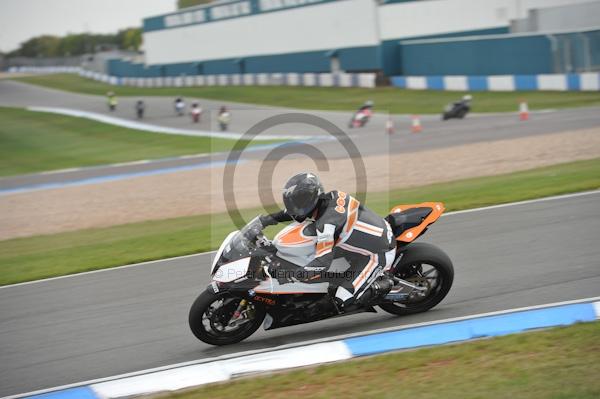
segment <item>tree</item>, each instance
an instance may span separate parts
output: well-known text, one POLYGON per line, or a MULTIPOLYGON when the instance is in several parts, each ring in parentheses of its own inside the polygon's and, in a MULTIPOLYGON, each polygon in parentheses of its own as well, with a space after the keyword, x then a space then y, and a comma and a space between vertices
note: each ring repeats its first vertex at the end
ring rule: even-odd
POLYGON ((141 45, 142 41, 142 32, 141 28, 126 28, 128 29, 120 30, 117 34, 117 43, 121 49, 134 51, 138 51, 141 45))
POLYGON ((206 4, 212 2, 212 0, 177 0, 177 5, 178 9, 180 9, 194 6, 199 5, 206 4))
POLYGON ((29 57, 55 57, 60 55, 60 51, 59 49, 61 40, 59 37, 48 35, 45 35, 33 38, 21 44, 20 48, 14 52, 9 53, 9 55, 13 55, 29 57))
POLYGON ((20 48, 9 53, 8 56, 43 57, 76 56, 116 48, 135 51, 139 50, 142 40, 142 30, 139 28, 127 28, 121 30, 115 34, 69 34, 64 37, 59 37, 46 35, 33 38, 21 44, 20 48))

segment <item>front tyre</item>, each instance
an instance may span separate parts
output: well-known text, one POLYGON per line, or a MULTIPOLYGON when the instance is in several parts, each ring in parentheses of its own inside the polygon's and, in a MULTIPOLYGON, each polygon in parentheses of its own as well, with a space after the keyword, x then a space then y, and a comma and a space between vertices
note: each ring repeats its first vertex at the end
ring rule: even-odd
POLYGON ((383 303, 378 306, 388 313, 398 315, 406 315, 424 312, 432 308, 442 301, 448 293, 453 283, 454 273, 453 265, 448 255, 436 246, 426 243, 411 243, 403 252, 402 258, 394 272, 394 276, 410 282, 426 289, 423 295, 410 298, 404 301, 383 303))
POLYGON ((243 316, 234 320, 234 315, 242 299, 234 297, 226 293, 215 294, 209 291, 205 291, 197 297, 192 306, 189 313, 189 325, 194 335, 200 340, 211 345, 215 345, 219 346, 233 344, 241 341, 253 334, 260 326, 266 314, 265 308, 261 305, 250 302, 244 307, 243 316))

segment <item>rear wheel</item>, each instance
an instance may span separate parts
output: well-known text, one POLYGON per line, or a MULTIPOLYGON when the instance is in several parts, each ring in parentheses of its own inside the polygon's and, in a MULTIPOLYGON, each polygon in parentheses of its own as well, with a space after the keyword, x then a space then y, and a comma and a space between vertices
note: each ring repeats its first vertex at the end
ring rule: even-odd
POLYGON ((413 243, 406 249, 400 262, 395 271, 394 276, 400 278, 426 290, 405 300, 397 302, 382 303, 378 306, 385 311, 397 315, 406 315, 424 312, 434 307, 445 298, 453 283, 454 271, 450 258, 440 249, 433 245, 425 243, 413 243))
POLYGON ((242 299, 233 297, 226 293, 215 294, 205 290, 194 302, 189 313, 189 325, 194 335, 203 342, 213 345, 226 345, 239 342, 248 337, 256 331, 264 319, 266 312, 263 306, 247 301, 239 317, 234 317, 242 299))

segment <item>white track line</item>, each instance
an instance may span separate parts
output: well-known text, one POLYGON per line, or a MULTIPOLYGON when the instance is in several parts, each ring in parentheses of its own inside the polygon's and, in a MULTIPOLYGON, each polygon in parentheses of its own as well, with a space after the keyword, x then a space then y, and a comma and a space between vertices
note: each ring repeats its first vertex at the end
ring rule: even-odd
POLYGON ((80 276, 94 274, 114 270, 120 270, 140 266, 168 261, 178 260, 193 257, 207 255, 217 251, 213 251, 179 256, 170 258, 159 259, 138 263, 119 266, 83 272, 60 276, 25 282, 8 285, 0 286, 0 290, 3 289, 33 284, 46 282, 80 276))
POLYGON ((575 193, 559 195, 534 199, 508 203, 488 206, 470 209, 455 211, 446 213, 441 216, 448 216, 467 213, 477 212, 508 207, 513 206, 523 205, 542 202, 554 200, 566 199, 596 194, 600 194, 600 190, 595 190, 591 191, 587 191, 575 193))
MULTIPOLYGON (((40 283, 56 280, 81 276, 85 275, 124 269, 156 263, 172 261, 197 256, 207 255, 215 252, 214 250, 206 252, 169 258, 160 259, 144 262, 114 267, 96 270, 49 278, 2 286, 0 288, 2 289, 40 283)), ((589 191, 546 197, 496 205, 457 211, 449 212, 442 215, 446 217, 455 215, 485 211, 509 207, 536 203, 557 200, 567 199, 591 195, 600 194, 600 190, 589 191)))
POLYGON ((18 175, 18 177, 23 177, 39 175, 49 175, 72 172, 90 170, 104 168, 110 168, 128 166, 136 165, 141 164, 145 164, 153 162, 187 159, 197 157, 201 157, 206 156, 211 154, 209 153, 202 153, 194 155, 187 155, 175 157, 161 158, 154 159, 148 160, 140 160, 125 162, 118 163, 89 166, 78 167, 52 170, 39 172, 30 174, 18 175))
POLYGON ((84 386, 146 374, 198 364, 206 363, 275 351, 321 343, 342 340, 362 336, 409 329, 414 328, 438 324, 442 324, 471 319, 480 318, 524 311, 582 303, 600 301, 600 297, 582 298, 581 299, 509 309, 497 311, 457 317, 385 328, 341 335, 287 344, 271 348, 266 348, 229 354, 215 357, 184 362, 163 366, 107 377, 80 382, 26 393, 8 396, 1 399, 14 399, 19 398, 72 388, 84 386))
MULTIPOLYGON (((54 107, 47 107, 31 106, 25 108, 29 111, 51 113, 64 115, 88 119, 107 124, 154 133, 200 137, 219 138, 233 140, 238 140, 243 138, 244 134, 231 132, 227 133, 211 131, 205 131, 168 127, 141 122, 129 120, 98 113, 73 109, 54 107)), ((299 140, 316 138, 314 136, 284 135, 257 135, 252 139, 257 141, 264 140, 299 140)))

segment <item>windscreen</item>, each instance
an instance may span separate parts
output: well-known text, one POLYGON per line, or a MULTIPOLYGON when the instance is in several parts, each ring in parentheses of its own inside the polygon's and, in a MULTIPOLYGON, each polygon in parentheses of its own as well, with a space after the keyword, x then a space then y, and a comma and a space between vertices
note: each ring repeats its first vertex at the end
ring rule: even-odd
POLYGON ((251 256, 256 250, 255 237, 262 229, 262 225, 257 217, 251 221, 236 234, 225 248, 221 256, 220 264, 231 262, 243 258, 251 256))

